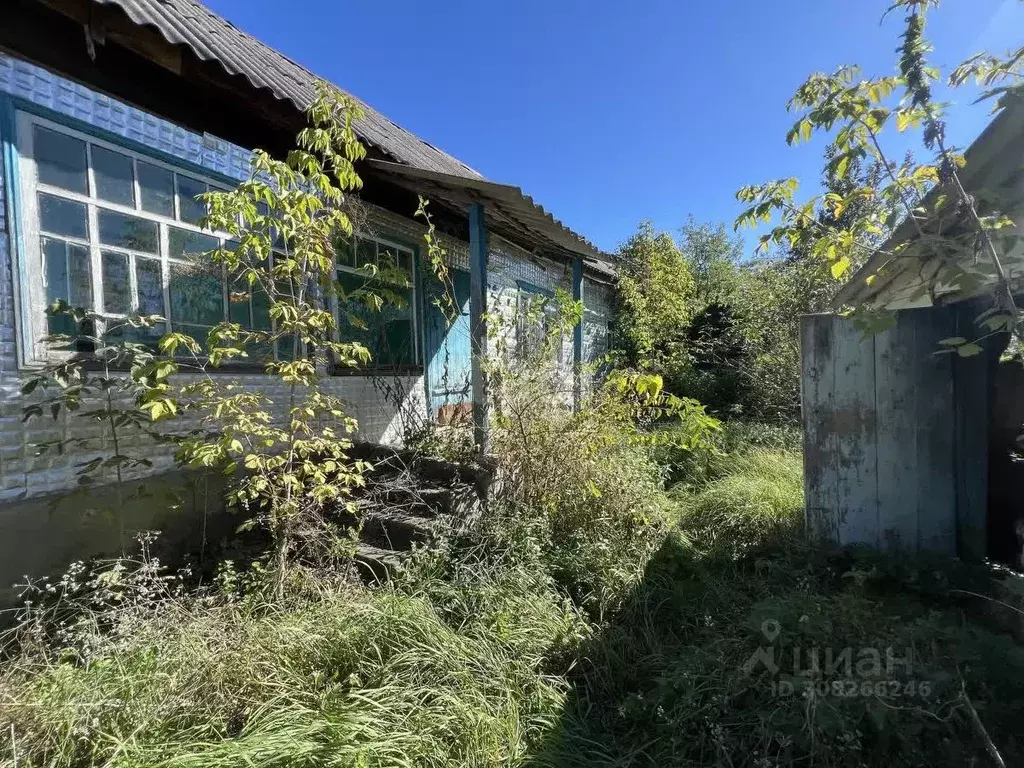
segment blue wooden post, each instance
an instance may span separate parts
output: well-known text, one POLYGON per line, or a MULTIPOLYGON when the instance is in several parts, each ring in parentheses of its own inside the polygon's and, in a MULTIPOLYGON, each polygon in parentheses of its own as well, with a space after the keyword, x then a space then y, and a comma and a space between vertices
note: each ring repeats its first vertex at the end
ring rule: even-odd
POLYGON ((469 208, 470 247, 469 251, 470 273, 470 328, 471 350, 471 379, 474 432, 474 441, 481 453, 486 454, 490 449, 488 404, 483 364, 487 351, 487 335, 484 317, 487 309, 487 258, 488 250, 486 222, 483 204, 472 204, 469 208))
MULTIPOLYGON (((583 330, 584 320, 581 314, 580 320, 573 329, 573 366, 574 404, 577 410, 581 406, 583 394, 583 330)), ((584 300, 583 281, 583 266, 581 258, 574 258, 572 264, 572 293, 574 301, 582 304, 584 300)))

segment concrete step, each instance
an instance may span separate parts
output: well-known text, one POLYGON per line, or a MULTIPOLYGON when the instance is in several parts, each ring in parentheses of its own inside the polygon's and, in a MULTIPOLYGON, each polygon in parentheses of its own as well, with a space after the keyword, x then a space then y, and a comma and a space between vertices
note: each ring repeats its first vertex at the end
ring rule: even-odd
POLYGON ((355 560, 361 577, 364 581, 371 583, 385 583, 401 565, 404 553, 360 542, 356 548, 355 560))
POLYGON ((409 551, 414 544, 429 542, 434 531, 435 520, 394 510, 378 509, 364 512, 361 541, 371 545, 396 551, 409 551))

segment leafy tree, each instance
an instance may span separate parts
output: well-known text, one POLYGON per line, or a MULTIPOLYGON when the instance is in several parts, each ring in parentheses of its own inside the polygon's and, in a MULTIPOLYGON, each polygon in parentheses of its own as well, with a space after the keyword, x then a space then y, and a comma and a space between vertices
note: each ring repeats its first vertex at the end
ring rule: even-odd
POLYGON ((651 222, 643 222, 637 231, 619 250, 619 306, 616 336, 625 354, 626 362, 632 367, 661 372, 672 366, 672 360, 680 351, 685 330, 692 316, 695 284, 691 269, 676 243, 668 233, 656 232, 651 222))
MULTIPOLYGON (((798 201, 799 181, 788 179, 742 188, 736 197, 749 205, 737 219, 738 224, 776 223, 761 240, 762 246, 785 245, 802 250, 827 265, 834 280, 845 278, 855 266, 876 255, 877 268, 866 278, 869 285, 902 266, 926 264, 909 299, 935 298, 939 289, 969 295, 985 290, 993 296, 993 306, 978 318, 982 334, 1012 332, 1020 336, 1019 312, 1004 264, 1006 254, 1017 244, 1017 237, 1005 235, 1014 222, 1002 209, 1007 201, 967 192, 961 176, 966 160, 947 140, 945 118, 949 106, 935 101, 931 87, 942 75, 926 59, 932 50, 925 37, 926 16, 939 0, 897 0, 890 10, 905 13, 896 74, 866 79, 857 67, 845 66, 830 74, 814 73, 797 91, 788 106, 798 117, 786 140, 791 144, 806 142, 817 132, 828 134, 831 146, 825 172, 845 180, 856 162, 875 163, 883 175, 856 183, 844 194, 830 190, 802 202, 798 201), (897 163, 885 149, 886 129, 901 132, 917 130, 929 161, 918 164, 911 156, 897 163), (878 245, 900 223, 897 237, 878 245), (842 215, 860 205, 853 217, 842 215)), ((1001 58, 981 53, 954 70, 948 81, 955 88, 973 80, 984 88, 981 98, 993 98, 997 112, 1024 95, 1024 51, 1023 47, 1001 58)), ((878 329, 891 323, 891 315, 871 305, 855 307, 866 329, 878 329)), ((982 347, 969 339, 951 339, 946 346, 960 355, 978 354, 982 347)))
POLYGON ((698 223, 691 217, 681 230, 680 249, 694 276, 696 309, 715 304, 729 305, 740 285, 739 266, 743 258, 743 246, 741 240, 729 237, 724 224, 698 223))
MULTIPOLYGON (((118 449, 118 434, 140 432, 176 442, 178 462, 186 466, 214 468, 234 478, 228 501, 251 511, 254 523, 264 525, 274 541, 274 592, 282 595, 287 564, 299 538, 312 545, 342 541, 324 535, 326 519, 339 507, 355 512, 349 496, 370 466, 347 455, 357 423, 346 411, 344 403, 321 386, 329 366, 359 366, 370 361, 370 353, 361 343, 344 341, 331 304, 336 305, 344 322, 361 328, 365 311, 400 302, 409 277, 395 269, 364 267, 365 284, 346 291, 335 278, 335 252, 352 233, 350 196, 362 186, 353 164, 366 155, 352 128, 357 106, 337 90, 322 82, 308 112, 309 126, 297 136, 297 148, 281 161, 258 149, 253 155, 250 177, 231 191, 205 194, 207 227, 231 236, 223 248, 194 257, 194 274, 228 282, 233 319, 214 325, 202 341, 182 332, 165 333, 156 348, 126 340, 125 329, 150 331, 162 325, 163 317, 139 317, 112 328, 96 313, 55 306, 54 313, 70 314, 77 325, 103 325, 106 334, 55 338, 66 350, 75 349, 25 384, 26 395, 40 387, 45 397, 25 407, 26 419, 41 415, 44 406, 56 417, 62 408, 105 425, 115 444, 114 456, 104 456, 105 446, 80 469, 80 484, 91 485, 104 472, 116 473, 118 493, 130 473, 150 464, 148 459, 118 449), (226 364, 249 359, 260 362, 279 386, 249 388, 230 376, 226 364), (258 305, 267 318, 261 329, 234 320, 258 305), (276 401, 268 392, 283 389, 285 397, 276 401)), ((70 440, 39 448, 62 450, 70 440)))

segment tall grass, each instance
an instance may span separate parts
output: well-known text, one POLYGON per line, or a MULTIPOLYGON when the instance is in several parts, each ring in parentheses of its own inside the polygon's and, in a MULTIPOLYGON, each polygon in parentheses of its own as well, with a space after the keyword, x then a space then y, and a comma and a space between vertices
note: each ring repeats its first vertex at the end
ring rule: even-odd
MULTIPOLYGON (((951 590, 965 574, 954 569, 853 553, 820 552, 802 541, 802 462, 785 435, 765 434, 703 458, 703 470, 664 495, 646 458, 634 453, 620 489, 607 471, 617 452, 591 459, 597 490, 565 507, 529 512, 521 504, 494 505, 476 528, 439 548, 419 552, 402 575, 386 588, 371 589, 310 573, 285 602, 215 593, 123 599, 12 651, 0 668, 0 765, 39 766, 546 766, 915 766, 986 764, 986 749, 968 715, 967 696, 1010 765, 1024 761, 1016 730, 1024 705, 1024 651, 1017 641, 977 618, 951 590), (795 649, 914 647, 914 661, 897 679, 930 683, 929 697, 840 696, 800 690, 782 696, 772 687, 781 677, 745 665, 766 643, 783 658, 795 649), (613 517, 610 503, 625 505, 637 493, 652 493, 613 517), (766 619, 777 623, 769 640, 762 631, 766 619), (644 520, 645 507, 665 511, 644 520)), ((989 574, 973 571, 970 592, 997 592, 989 574)), ((821 673, 791 680, 798 685, 832 679, 821 673)))
POLYGON ((495 617, 464 614, 456 627, 420 596, 349 589, 320 595, 318 599, 276 609, 175 603, 137 626, 130 640, 108 655, 101 646, 88 661, 22 660, 5 668, 0 696, 0 724, 13 740, 3 758, 26 765, 199 766, 224 765, 496 765, 518 758, 550 725, 564 698, 564 683, 541 673, 543 643, 523 642, 521 637, 556 638, 573 619, 525 595, 507 595, 500 630, 495 617))
POLYGON ((770 543, 782 545, 802 539, 804 518, 802 457, 797 453, 775 452, 758 448, 745 453, 729 455, 718 461, 729 466, 728 472, 721 467, 716 471, 722 475, 694 493, 677 495, 682 507, 681 526, 706 553, 739 555, 752 549, 763 547, 770 543))

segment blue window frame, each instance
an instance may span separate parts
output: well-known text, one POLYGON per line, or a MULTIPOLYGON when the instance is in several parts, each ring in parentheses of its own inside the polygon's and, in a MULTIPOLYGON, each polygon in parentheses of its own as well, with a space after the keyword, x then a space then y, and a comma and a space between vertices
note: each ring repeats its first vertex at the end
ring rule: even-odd
MULTIPOLYGON (((222 272, 197 256, 229 243, 227 234, 206 230, 197 225, 204 211, 195 196, 209 190, 230 188, 235 181, 25 101, 0 95, 0 136, 4 141, 4 164, 10 183, 8 212, 18 272, 19 357, 24 365, 54 358, 44 338, 54 333, 75 333, 67 318, 47 318, 45 309, 58 299, 99 313, 112 324, 130 314, 159 315, 167 320, 151 330, 135 331, 143 342, 155 340, 168 329, 189 333, 202 343, 210 326, 227 319, 262 331, 270 328, 268 297, 239 286, 228 286, 222 272)), ((365 313, 370 322, 348 322, 336 300, 342 337, 364 341, 380 367, 419 366, 421 345, 414 246, 362 233, 338 253, 337 276, 345 292, 363 285, 386 294, 389 299, 380 314, 365 313), (405 273, 411 279, 404 286, 368 276, 366 266, 371 263, 405 273)), ((279 357, 290 357, 291 349, 269 350, 279 357)))
POLYGON ((371 352, 373 368, 406 368, 420 365, 418 296, 415 275, 416 252, 414 248, 382 237, 359 233, 349 241, 338 244, 336 262, 339 291, 337 306, 339 334, 342 339, 361 342, 371 352), (379 307, 374 299, 368 304, 358 297, 371 295, 382 300, 379 307))

